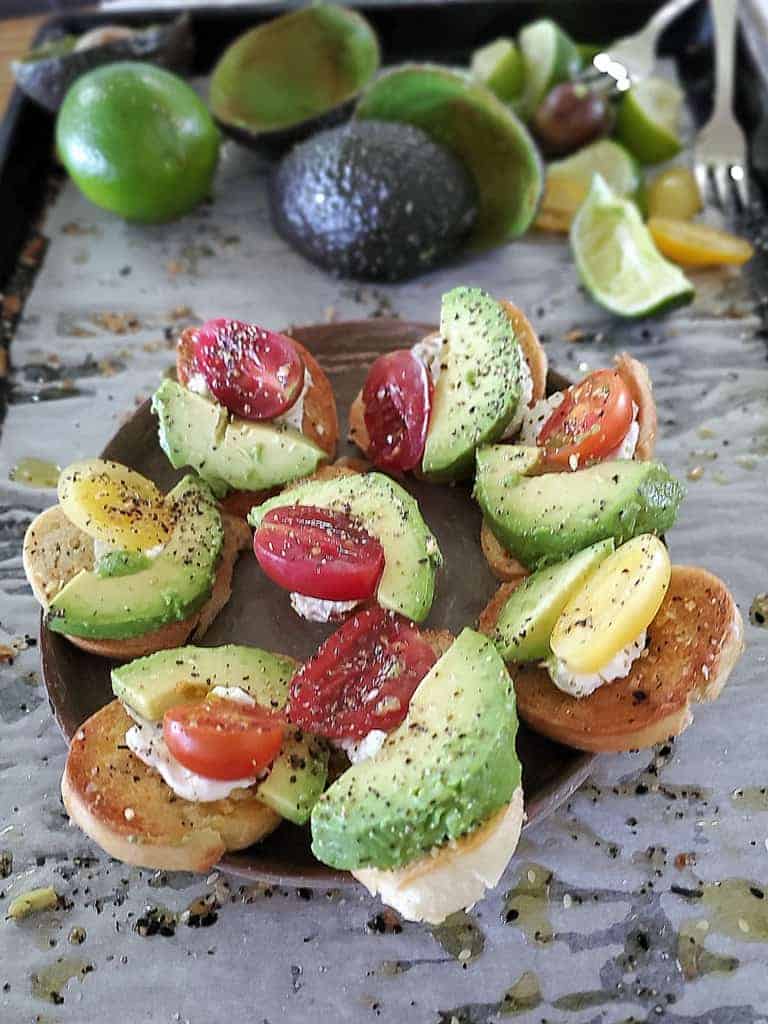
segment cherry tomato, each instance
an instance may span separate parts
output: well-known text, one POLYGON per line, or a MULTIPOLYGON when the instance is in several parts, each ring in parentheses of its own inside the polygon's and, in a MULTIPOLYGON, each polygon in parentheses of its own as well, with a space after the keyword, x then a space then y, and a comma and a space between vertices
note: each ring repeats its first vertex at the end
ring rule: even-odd
POLYGON ((285 589, 319 599, 337 601, 364 600, 374 595, 384 568, 384 551, 379 539, 371 535, 347 513, 317 507, 300 505, 275 508, 266 514, 254 536, 254 551, 259 564, 270 579, 285 589))
POLYGON ((282 715, 258 706, 251 706, 234 700, 213 699, 197 704, 190 704, 174 707, 166 711, 163 720, 163 734, 170 753, 187 769, 212 779, 229 780, 257 776, 274 760, 281 748, 285 721, 282 715))
POLYGON ((211 393, 233 413, 250 420, 268 420, 284 413, 296 402, 303 388, 305 372, 303 361, 291 339, 284 335, 267 330, 255 324, 220 318, 208 321, 197 332, 195 339, 195 361, 211 393))
POLYGON ((425 446, 433 393, 433 383, 429 370, 408 350, 398 350, 380 356, 371 367, 363 389, 364 417, 370 440, 369 455, 376 466, 397 471, 408 471, 420 463, 425 446))
POLYGON ((288 713, 290 721, 302 728, 329 738, 362 738, 373 730, 391 731, 405 718, 410 700, 418 685, 438 658, 433 648, 412 622, 392 612, 375 607, 353 615, 341 628, 327 639, 313 657, 298 670, 291 683, 288 713))
POLYGON ((565 469, 572 468, 571 459, 575 457, 580 468, 605 458, 620 446, 631 426, 633 413, 631 393, 617 371, 605 369, 593 372, 582 381, 566 390, 563 401, 544 424, 538 435, 537 444, 546 449, 546 460, 550 465, 565 469))

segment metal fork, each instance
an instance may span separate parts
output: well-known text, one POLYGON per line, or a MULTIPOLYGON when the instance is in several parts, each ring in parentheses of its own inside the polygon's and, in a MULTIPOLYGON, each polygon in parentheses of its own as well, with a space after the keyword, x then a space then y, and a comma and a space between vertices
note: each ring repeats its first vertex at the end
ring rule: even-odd
POLYGON ((693 4, 696 0, 672 0, 656 12, 640 32, 611 43, 608 49, 597 54, 593 60, 593 66, 600 75, 606 75, 614 79, 617 89, 622 91, 630 87, 632 81, 650 76, 656 66, 656 47, 658 39, 667 26, 681 13, 693 4))
POLYGON ((744 134, 735 119, 733 108, 734 69, 738 0, 710 0, 710 9, 714 25, 716 81, 715 99, 712 116, 697 137, 695 145, 695 174, 702 196, 710 196, 721 209, 727 209, 731 196, 742 211, 747 209, 749 201, 749 190, 747 148, 744 134))

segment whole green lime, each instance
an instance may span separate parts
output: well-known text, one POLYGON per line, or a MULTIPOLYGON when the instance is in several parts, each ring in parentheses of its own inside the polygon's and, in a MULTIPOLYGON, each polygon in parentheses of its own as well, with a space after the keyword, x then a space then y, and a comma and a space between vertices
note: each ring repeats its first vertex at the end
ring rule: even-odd
POLYGON ((189 211, 208 194, 217 163, 220 137, 212 118, 203 102, 183 80, 160 68, 140 62, 120 62, 98 68, 77 79, 68 92, 57 116, 56 143, 61 161, 85 196, 97 205, 130 220, 152 223, 171 220, 189 211))

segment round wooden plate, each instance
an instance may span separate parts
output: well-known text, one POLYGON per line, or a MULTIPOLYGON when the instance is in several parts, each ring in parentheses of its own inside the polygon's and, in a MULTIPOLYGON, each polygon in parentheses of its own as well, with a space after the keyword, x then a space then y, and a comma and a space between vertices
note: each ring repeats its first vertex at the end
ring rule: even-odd
MULTIPOLYGON (((409 479, 406 483, 438 539, 445 561, 428 624, 458 633, 463 626, 473 624, 498 585, 487 566, 479 544, 481 515, 466 486, 437 486, 409 479)), ((287 594, 274 587, 259 570, 256 560, 244 554, 235 568, 232 598, 204 638, 205 645, 233 642, 251 644, 306 659, 334 627, 307 623, 292 613, 287 594)), ((287 332, 313 351, 332 381, 338 404, 342 433, 346 432, 346 413, 362 383, 368 366, 383 351, 410 346, 435 328, 431 325, 388 318, 292 328, 287 332)), ((43 676, 55 718, 68 740, 86 718, 112 699, 110 680, 111 661, 81 652, 60 635, 49 631, 41 624, 41 648, 43 676)), ((252 880, 312 887, 357 885, 352 876, 323 866, 311 855, 309 830, 285 823, 263 843, 222 860, 221 868, 252 880)), ((526 801, 527 828, 562 803, 589 775, 595 756, 564 747, 536 734, 521 724, 518 742, 526 801)), ((167 491, 181 475, 170 467, 158 444, 156 422, 147 401, 118 431, 102 455, 136 469, 167 491)), ((557 374, 550 374, 549 390, 561 389, 569 383, 557 374)), ((354 454, 357 450, 342 441, 339 454, 354 454)))

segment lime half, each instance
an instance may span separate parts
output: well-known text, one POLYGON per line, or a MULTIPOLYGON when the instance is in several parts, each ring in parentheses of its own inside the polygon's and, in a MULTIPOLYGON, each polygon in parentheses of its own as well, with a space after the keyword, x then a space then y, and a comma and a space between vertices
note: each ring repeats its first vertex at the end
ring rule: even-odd
POLYGON ((581 58, 575 43, 551 19, 542 19, 528 25, 519 32, 518 43, 524 64, 525 77, 523 95, 516 104, 517 112, 526 119, 531 119, 547 93, 558 83, 575 77, 581 67, 581 58))
POLYGON ((669 262, 660 254, 634 203, 615 195, 600 175, 595 174, 588 195, 573 222, 570 235, 571 246, 582 282, 596 302, 619 317, 637 318, 654 314, 691 300, 694 294, 693 286, 680 269, 669 262))
POLYGON ((682 145, 679 135, 679 121, 683 98, 681 90, 671 82, 658 78, 649 78, 640 81, 625 93, 619 106, 616 125, 616 136, 637 159, 646 164, 657 163, 671 158, 679 152, 682 145))
POLYGON ((474 76, 484 83, 493 93, 506 102, 514 100, 522 91, 525 75, 522 55, 514 42, 507 38, 500 38, 473 52, 471 63, 471 70, 474 76))

